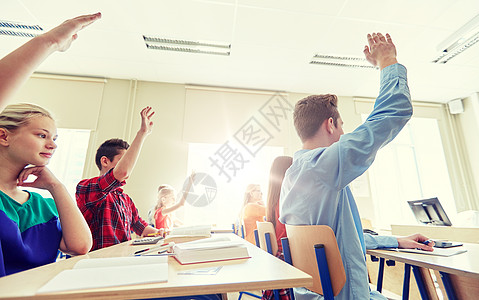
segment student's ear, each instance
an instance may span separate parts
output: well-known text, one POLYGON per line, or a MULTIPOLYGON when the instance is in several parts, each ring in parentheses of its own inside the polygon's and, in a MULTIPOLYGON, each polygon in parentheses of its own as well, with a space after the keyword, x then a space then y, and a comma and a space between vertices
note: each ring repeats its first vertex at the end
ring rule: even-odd
POLYGON ((102 169, 108 167, 109 163, 111 163, 111 162, 108 157, 104 156, 103 155, 100 159, 100 164, 101 162, 102 169))
POLYGON ((3 146, 9 146, 9 137, 10 133, 4 128, 0 128, 0 145, 3 146))
POLYGON ((333 117, 332 119, 331 117, 326 120, 325 119, 326 125, 326 129, 329 134, 332 134, 334 131, 335 125, 334 127, 334 122, 333 117))

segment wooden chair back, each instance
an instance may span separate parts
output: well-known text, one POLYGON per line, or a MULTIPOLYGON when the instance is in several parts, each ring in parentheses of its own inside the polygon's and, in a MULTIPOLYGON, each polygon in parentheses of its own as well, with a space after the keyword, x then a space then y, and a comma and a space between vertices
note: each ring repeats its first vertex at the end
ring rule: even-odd
POLYGON ((293 266, 307 273, 313 277, 313 286, 310 290, 319 294, 323 295, 323 291, 319 274, 318 265, 316 258, 314 245, 323 243, 326 254, 327 262, 329 269, 332 288, 334 296, 337 296, 343 287, 346 281, 346 277, 344 267, 337 243, 335 235, 330 226, 320 225, 290 225, 286 224, 286 228, 293 266))
POLYGON ((275 232, 275 228, 271 222, 257 222, 257 228, 259 236, 259 238, 260 248, 268 252, 266 244, 265 234, 268 233, 270 234, 271 246, 272 251, 271 253, 272 255, 276 255, 278 248, 277 240, 275 232))

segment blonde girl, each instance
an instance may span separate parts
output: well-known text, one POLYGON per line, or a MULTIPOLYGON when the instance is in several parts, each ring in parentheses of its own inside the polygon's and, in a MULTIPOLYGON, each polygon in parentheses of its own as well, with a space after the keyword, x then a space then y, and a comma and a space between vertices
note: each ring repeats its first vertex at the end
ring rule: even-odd
MULTIPOLYGON (((44 109, 38 106, 29 104, 8 105, 0 114, 0 270, 0 277, 54 262, 59 249, 69 254, 86 254, 92 246, 91 233, 81 213, 65 188, 46 167, 56 148, 56 127, 51 115, 44 109), (22 187, 32 187, 48 190, 53 199, 43 197, 36 193, 23 190, 22 187), (34 175, 34 181, 25 182, 30 175, 34 175)), ((21 85, 30 75, 38 64, 54 51, 65 51, 76 37, 79 30, 100 18, 100 13, 75 18, 67 21, 46 33, 36 37, 0 60, 0 110, 4 108, 7 102, 21 85)))
POLYGON ((255 243, 254 232, 256 228, 256 221, 263 222, 266 213, 266 209, 262 200, 262 192, 259 184, 249 184, 246 189, 244 196, 243 206, 241 210, 241 219, 243 227, 246 240, 254 244, 255 243))
POLYGON ((184 205, 187 196, 190 191, 194 181, 194 173, 189 177, 189 181, 185 191, 183 191, 180 201, 176 202, 175 195, 175 191, 173 187, 169 185, 165 184, 159 186, 158 191, 158 198, 157 203, 154 209, 155 213, 154 212, 155 226, 158 229, 162 229, 166 231, 174 225, 181 225, 182 223, 178 220, 173 221, 171 217, 171 213, 184 205))

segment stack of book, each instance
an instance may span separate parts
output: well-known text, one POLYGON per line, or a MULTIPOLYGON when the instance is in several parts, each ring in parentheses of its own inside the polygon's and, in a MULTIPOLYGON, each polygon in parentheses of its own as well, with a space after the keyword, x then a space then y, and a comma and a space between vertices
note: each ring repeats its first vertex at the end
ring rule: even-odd
POLYGON ((208 262, 229 260, 250 258, 247 248, 244 242, 240 241, 233 241, 226 236, 216 236, 207 238, 195 241, 178 244, 175 244, 173 248, 174 256, 180 264, 184 264, 203 263, 208 262))

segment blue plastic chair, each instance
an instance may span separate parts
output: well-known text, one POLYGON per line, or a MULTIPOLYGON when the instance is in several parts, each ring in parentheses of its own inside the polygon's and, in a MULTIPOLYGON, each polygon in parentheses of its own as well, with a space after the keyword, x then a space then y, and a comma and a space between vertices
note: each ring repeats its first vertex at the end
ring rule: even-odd
MULTIPOLYGON (((257 222, 257 230, 255 230, 256 245, 260 248, 266 251, 270 254, 274 256, 278 251, 278 246, 276 242, 276 235, 274 225, 270 222, 257 222)), ((273 290, 274 298, 276 300, 280 300, 279 290, 273 290)), ((290 294, 293 295, 292 290, 290 290, 290 294)))
POLYGON ((313 286, 310 290, 319 294, 323 295, 325 300, 332 300, 342 289, 346 281, 345 271, 337 243, 334 233, 330 227, 322 225, 286 225, 286 229, 288 238, 282 238, 283 253, 285 257, 285 261, 289 263, 313 277, 313 286))
MULTIPOLYGON (((245 295, 246 295, 260 299, 263 297, 246 291, 240 291, 239 294, 238 300, 241 300, 244 294, 245 295)), ((239 236, 244 239, 245 237, 244 231, 244 227, 241 223, 239 226, 240 227, 235 230, 234 229, 235 234, 239 236)), ((234 224, 233 223, 233 228, 235 228, 234 224)), ((256 234, 255 232, 255 236, 256 238, 256 234)))

